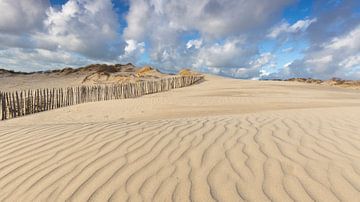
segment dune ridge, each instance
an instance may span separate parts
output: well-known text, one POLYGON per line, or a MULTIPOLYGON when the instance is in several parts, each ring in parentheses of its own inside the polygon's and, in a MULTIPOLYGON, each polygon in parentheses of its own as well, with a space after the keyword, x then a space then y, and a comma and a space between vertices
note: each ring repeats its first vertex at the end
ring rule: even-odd
POLYGON ((175 74, 172 75, 160 72, 158 69, 148 66, 141 67, 137 67, 130 63, 126 64, 92 64, 87 66, 76 68, 67 67, 67 68, 53 70, 32 72, 18 72, 4 69, 0 69, 0 91, 32 90, 40 88, 64 88, 82 85, 89 85, 118 84, 130 82, 146 81, 174 76, 175 74))

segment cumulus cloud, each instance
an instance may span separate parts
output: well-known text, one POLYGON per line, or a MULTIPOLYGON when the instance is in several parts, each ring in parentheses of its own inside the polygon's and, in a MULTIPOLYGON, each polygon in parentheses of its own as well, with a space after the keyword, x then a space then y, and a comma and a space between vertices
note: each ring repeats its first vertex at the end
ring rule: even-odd
POLYGON ((348 69, 359 66, 360 68, 360 54, 356 54, 356 55, 351 56, 347 58, 346 58, 339 63, 339 66, 344 67, 346 69, 348 69))
POLYGON ((127 54, 131 54, 136 51, 139 50, 139 52, 144 52, 144 46, 145 46, 144 42, 138 43, 136 42, 138 41, 132 40, 128 40, 126 41, 127 45, 125 48, 125 53, 127 54))
MULTIPOLYGON (((125 43, 118 32, 119 24, 117 15, 113 7, 111 0, 70 0, 60 7, 51 7, 47 0, 4 0, 0 2, 0 35, 2 54, 6 55, 10 58, 17 58, 19 64, 26 64, 26 60, 33 58, 39 59, 45 67, 54 65, 63 66, 71 63, 75 64, 79 64, 85 61, 112 61, 117 59, 120 55, 124 53, 125 43), (56 55, 67 56, 65 57, 56 57, 56 55), (30 58, 25 57, 27 54, 30 58)), ((5 58, 2 58, 3 65, 11 68, 21 68, 11 61, 6 65, 5 58)), ((29 62, 26 66, 30 68, 36 68, 41 64, 29 62)))
POLYGON ((199 70, 212 73, 226 76, 230 76, 238 78, 253 79, 257 80, 258 79, 264 78, 270 75, 270 72, 267 70, 275 67, 275 57, 272 53, 266 52, 249 59, 245 62, 241 63, 243 65, 235 67, 234 66, 230 66, 226 68, 222 67, 217 67, 205 66, 199 67, 199 70))
POLYGON ((124 29, 124 38, 127 40, 133 40, 146 43, 152 61, 159 66, 175 68, 189 66, 199 69, 212 68, 249 68, 249 62, 252 58, 257 56, 258 52, 256 45, 262 36, 257 31, 268 27, 273 21, 277 19, 277 13, 285 7, 295 1, 289 0, 277 0, 273 1, 257 0, 249 1, 227 0, 201 0, 197 1, 187 0, 182 1, 172 0, 167 1, 149 0, 130 0, 130 8, 127 17, 128 26, 124 29), (183 36, 191 35, 188 39, 185 42, 183 36))
MULTIPOLYGON (((313 77, 326 78, 335 77, 359 79, 354 72, 360 65, 359 53, 360 51, 360 24, 353 24, 353 28, 339 35, 327 38, 327 41, 316 42, 306 51, 303 59, 295 61, 289 67, 291 77, 292 76, 300 76, 313 77)), ((317 30, 315 33, 309 33, 312 34, 319 34, 317 30)))
POLYGON ((137 61, 144 52, 145 50, 145 43, 143 42, 138 42, 134 40, 126 40, 126 44, 127 44, 124 49, 124 54, 120 55, 118 59, 119 59, 120 62, 129 63, 129 62, 133 63, 137 63, 137 61))
POLYGON ((119 53, 119 51, 113 52, 109 44, 118 38, 117 30, 118 26, 117 17, 110 0, 70 0, 59 9, 50 7, 47 12, 47 17, 44 23, 47 32, 39 33, 34 36, 40 45, 47 48, 50 47, 64 50, 77 52, 91 58, 115 58, 119 53))
POLYGON ((269 18, 293 0, 276 0, 271 2, 264 0, 243 1, 227 0, 201 0, 197 1, 187 0, 182 1, 172 0, 167 1, 149 0, 130 0, 130 9, 127 18, 128 26, 125 30, 125 37, 140 40, 144 39, 149 32, 157 30, 161 26, 165 26, 171 29, 175 29, 179 31, 198 30, 202 35, 218 37, 222 37, 232 35, 236 35, 242 32, 257 28, 262 25, 268 22, 269 18))
POLYGON ((200 49, 198 53, 195 61, 193 65, 195 67, 207 66, 212 67, 221 67, 226 68, 233 67, 242 66, 247 63, 252 56, 257 53, 256 47, 252 47, 248 46, 244 40, 234 39, 236 40, 229 40, 222 44, 216 43, 212 45, 206 46, 200 49))
POLYGON ((99 61, 93 60, 80 56, 75 53, 60 50, 56 51, 51 51, 43 49, 31 49, 13 48, 4 50, 0 50, 0 67, 8 68, 10 66, 15 69, 19 71, 29 71, 28 67, 31 67, 31 71, 40 71, 62 67, 67 66, 78 66, 85 65, 91 63, 98 63, 104 61, 99 61))
POLYGON ((292 62, 284 61, 280 64, 288 63, 277 74, 282 77, 307 76, 324 78, 335 76, 349 78, 354 78, 360 74, 360 32, 359 15, 353 14, 353 9, 360 5, 360 1, 343 1, 333 4, 334 1, 318 0, 313 3, 313 16, 298 20, 292 24, 285 19, 281 20, 281 13, 287 6, 297 2, 296 0, 187 0, 128 0, 129 10, 125 13, 116 13, 112 0, 70 0, 60 7, 52 7, 47 0, 0 0, 0 66, 18 68, 27 67, 31 68, 73 66, 96 62, 137 62, 144 58, 149 58, 149 63, 164 69, 178 69, 191 66, 197 70, 244 78, 260 78, 274 76, 271 69, 277 64, 275 54, 304 55, 304 58, 291 58, 292 62), (268 50, 260 49, 264 41, 275 42, 277 50, 268 50), (305 44, 300 51, 294 44, 286 44, 290 38, 305 44), (120 27, 121 16, 126 20, 125 27, 120 27), (277 42, 282 42, 280 46, 277 42))
POLYGON ((42 25, 42 21, 46 15, 46 10, 49 6, 49 2, 46 0, 28 0, 24 1, 12 0, 0 0, 0 33, 9 33, 17 35, 26 32, 33 31, 37 29, 41 29, 42 25))
POLYGON ((201 40, 189 40, 186 45, 187 48, 189 49, 193 47, 197 49, 199 49, 202 45, 203 41, 201 40))
POLYGON ((319 0, 314 3, 314 13, 317 13, 316 19, 306 30, 306 37, 301 40, 307 41, 309 45, 302 51, 303 57, 294 60, 286 65, 276 73, 270 75, 271 78, 306 77, 312 77, 324 79, 328 79, 332 77, 338 77, 348 79, 360 79, 359 68, 360 70, 360 61, 359 57, 360 47, 360 23, 359 25, 360 16, 353 13, 354 8, 360 8, 360 1, 338 1, 336 4, 332 1, 319 0))
POLYGON ((313 49, 311 49, 306 53, 305 57, 301 60, 294 61, 289 67, 290 72, 291 76, 329 78, 331 77, 354 78, 354 76, 350 74, 352 72, 352 68, 359 67, 360 65, 360 59, 359 55, 360 49, 360 24, 352 30, 346 33, 341 36, 335 37, 313 49))
POLYGON ((271 29, 267 35, 267 37, 272 38, 276 38, 282 35, 290 34, 294 34, 304 32, 312 23, 316 22, 316 18, 312 18, 314 19, 310 19, 300 20, 291 25, 288 22, 284 21, 278 25, 271 28, 271 29))
POLYGON ((249 63, 252 67, 257 68, 264 67, 265 65, 269 65, 269 64, 273 65, 274 55, 269 52, 265 53, 264 53, 260 55, 261 56, 257 58, 249 63))

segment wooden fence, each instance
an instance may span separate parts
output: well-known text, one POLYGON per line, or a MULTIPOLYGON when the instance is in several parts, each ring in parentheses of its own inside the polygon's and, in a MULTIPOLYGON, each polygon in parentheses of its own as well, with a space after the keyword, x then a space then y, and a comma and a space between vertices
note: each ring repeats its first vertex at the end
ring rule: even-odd
POLYGON ((176 88, 179 88, 191 85, 203 79, 205 77, 196 75, 197 76, 178 76, 151 81, 143 81, 132 83, 128 83, 109 85, 85 86, 63 88, 55 89, 43 89, 9 92, 0 92, 1 120, 9 119, 26 115, 40 112, 82 103, 116 99, 132 98, 154 93, 165 91, 176 88))

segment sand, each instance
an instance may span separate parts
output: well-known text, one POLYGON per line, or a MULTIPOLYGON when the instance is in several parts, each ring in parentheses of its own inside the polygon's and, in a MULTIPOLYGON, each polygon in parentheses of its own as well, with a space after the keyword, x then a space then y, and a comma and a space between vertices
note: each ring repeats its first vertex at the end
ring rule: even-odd
POLYGON ((78 105, 0 122, 0 201, 204 201, 358 201, 360 196, 360 91, 287 82, 235 80, 212 76, 207 76, 205 82, 189 87, 127 100, 116 100, 78 105))
POLYGON ((74 86, 78 86, 82 85, 83 79, 89 74, 85 73, 81 73, 77 74, 73 74, 64 76, 65 75, 49 74, 40 74, 20 75, 16 75, 8 76, 0 75, 0 91, 8 92, 15 91, 34 89, 47 88, 60 88, 74 86))

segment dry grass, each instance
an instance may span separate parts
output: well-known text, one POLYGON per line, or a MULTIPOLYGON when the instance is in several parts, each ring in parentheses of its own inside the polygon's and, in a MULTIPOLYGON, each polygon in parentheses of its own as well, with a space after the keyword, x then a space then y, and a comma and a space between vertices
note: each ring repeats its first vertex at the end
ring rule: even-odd
POLYGON ((148 66, 145 66, 141 68, 137 70, 136 69, 136 73, 140 75, 143 74, 145 74, 154 70, 152 67, 148 66))
POLYGON ((136 69, 135 76, 141 78, 139 77, 143 77, 147 75, 150 75, 156 72, 157 71, 153 68, 149 66, 145 66, 141 68, 137 70, 136 69))
POLYGON ((304 83, 319 84, 329 86, 335 86, 345 88, 360 89, 360 81, 352 80, 345 80, 338 78, 334 77, 334 78, 328 80, 324 80, 309 78, 293 78, 285 80, 287 81, 292 81, 304 83))
POLYGON ((182 76, 188 76, 193 75, 193 74, 190 69, 182 69, 184 70, 180 70, 178 74, 182 76))

